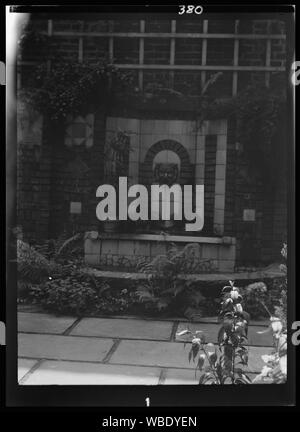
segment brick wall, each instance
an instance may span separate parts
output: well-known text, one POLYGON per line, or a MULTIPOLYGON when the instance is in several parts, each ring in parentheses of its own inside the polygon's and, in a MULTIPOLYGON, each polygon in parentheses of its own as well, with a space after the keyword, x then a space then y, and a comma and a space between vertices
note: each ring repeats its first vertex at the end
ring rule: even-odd
POLYGON ((51 223, 49 228, 50 236, 54 237, 62 233, 63 230, 67 230, 70 234, 77 231, 84 231, 93 227, 93 229, 98 229, 98 223, 94 213, 98 202, 96 198, 96 189, 102 183, 103 177, 103 152, 105 137, 105 114, 102 108, 95 113, 94 144, 89 150, 85 146, 81 146, 70 149, 64 145, 64 137, 62 134, 56 143, 52 142, 53 148, 52 156, 51 201, 50 219, 51 223), (79 215, 70 215, 70 202, 82 202, 82 213, 79 215))
POLYGON ((17 220, 19 225, 22 226, 25 240, 32 241, 38 238, 47 238, 49 231, 50 210, 51 170, 51 157, 52 151, 51 146, 44 143, 40 149, 36 147, 31 147, 27 144, 18 147, 17 160, 17 220))

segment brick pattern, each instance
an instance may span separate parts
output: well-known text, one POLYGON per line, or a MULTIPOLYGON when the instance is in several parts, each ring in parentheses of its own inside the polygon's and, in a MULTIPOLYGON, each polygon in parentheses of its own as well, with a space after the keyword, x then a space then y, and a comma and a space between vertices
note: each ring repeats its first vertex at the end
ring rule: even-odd
POLYGON ((192 33, 202 33, 203 29, 203 19, 200 17, 197 18, 197 20, 187 20, 182 17, 181 18, 181 19, 176 21, 176 32, 179 33, 187 33, 185 32, 192 33))
POLYGON ((169 64, 170 60, 170 39, 146 38, 144 42, 144 64, 169 64))
POLYGON ((128 38, 114 38, 114 49, 113 56, 117 64, 118 63, 137 64, 139 61, 139 43, 138 39, 128 38))
MULTIPOLYGON (((171 244, 167 242, 142 241, 114 239, 99 239, 95 240, 88 238, 85 241, 85 261, 89 264, 99 266, 102 268, 125 268, 129 270, 136 270, 138 264, 149 262, 157 256, 166 254, 171 244)), ((234 270, 235 260, 235 245, 211 244, 201 243, 199 249, 199 256, 195 258, 198 267, 195 272, 201 273, 218 272, 229 272, 234 270)), ((183 243, 175 243, 180 251, 189 242, 183 243)))
POLYGON ((235 236, 235 220, 236 182, 236 151, 235 128, 235 118, 231 115, 227 120, 227 150, 226 169, 225 204, 224 229, 224 235, 229 236, 235 236))
POLYGON ((50 219, 49 232, 48 237, 53 237, 59 235, 65 230, 70 234, 77 231, 85 231, 91 227, 98 229, 98 222, 95 216, 95 211, 98 201, 96 197, 96 190, 103 180, 103 147, 105 139, 105 120, 103 111, 99 110, 95 115, 94 140, 94 144, 90 149, 83 146, 69 148, 64 145, 63 133, 57 143, 51 142, 52 147, 53 145, 51 176, 50 219), (82 202, 82 213, 78 215, 70 215, 70 201, 82 202))
POLYGON ((93 63, 99 61, 99 59, 105 57, 103 58, 108 57, 108 38, 102 38, 100 39, 95 37, 92 37, 88 38, 84 38, 82 44, 83 42, 83 61, 87 61, 93 63))
POLYGON ((147 19, 146 22, 145 32, 170 32, 171 30, 171 22, 170 20, 158 19, 147 19))
POLYGON ((196 38, 195 40, 191 39, 178 39, 176 41, 175 60, 175 64, 182 65, 192 64, 195 65, 200 65, 202 60, 202 44, 196 38))
POLYGON ((206 60, 207 65, 233 65, 233 59, 234 41, 230 39, 208 39, 207 42, 207 62, 206 60))
POLYGON ((231 19, 223 19, 225 17, 222 17, 222 19, 220 19, 209 20, 208 25, 208 33, 229 33, 233 34, 234 33, 235 25, 235 21, 231 19))
POLYGON ((217 135, 207 135, 205 138, 205 158, 204 191, 204 211, 205 215, 204 224, 203 235, 213 235, 214 211, 214 195, 215 189, 216 167, 216 157, 217 139, 217 135))
POLYGON ((35 149, 27 146, 19 146, 17 156, 17 221, 18 225, 22 226, 25 241, 33 242, 38 238, 48 238, 49 226, 50 206, 49 199, 51 187, 50 175, 51 171, 51 147, 44 145, 41 150, 40 156, 38 157, 35 149))

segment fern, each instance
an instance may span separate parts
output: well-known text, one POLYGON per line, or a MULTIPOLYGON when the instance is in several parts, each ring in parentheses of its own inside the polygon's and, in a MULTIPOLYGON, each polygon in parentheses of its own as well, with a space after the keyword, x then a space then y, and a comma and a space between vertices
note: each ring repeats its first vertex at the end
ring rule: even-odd
POLYGON ((27 243, 19 239, 17 241, 17 258, 19 278, 23 280, 28 282, 37 283, 41 281, 46 277, 50 275, 57 270, 57 265, 46 258, 27 243))
POLYGON ((72 253, 74 250, 82 240, 83 239, 83 235, 82 233, 78 233, 73 236, 67 239, 61 244, 56 253, 56 257, 59 257, 68 253, 72 253))

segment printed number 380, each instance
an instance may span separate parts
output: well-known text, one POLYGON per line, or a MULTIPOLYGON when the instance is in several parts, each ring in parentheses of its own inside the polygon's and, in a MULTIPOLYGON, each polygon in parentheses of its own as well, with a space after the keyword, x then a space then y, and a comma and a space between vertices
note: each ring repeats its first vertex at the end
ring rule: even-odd
POLYGON ((203 7, 198 5, 199 6, 189 5, 180 5, 179 7, 180 9, 178 13, 179 14, 181 15, 187 13, 185 14, 190 14, 194 13, 199 15, 202 14, 203 10, 203 7))

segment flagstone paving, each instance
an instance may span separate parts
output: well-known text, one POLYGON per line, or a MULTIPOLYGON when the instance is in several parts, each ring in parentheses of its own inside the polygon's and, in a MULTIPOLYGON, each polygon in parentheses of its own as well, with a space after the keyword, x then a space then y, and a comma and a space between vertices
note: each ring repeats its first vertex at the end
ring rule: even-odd
POLYGON ((120 385, 124 384, 129 385, 153 385, 158 384, 160 373, 160 369, 156 368, 118 365, 60 361, 44 361, 36 371, 28 377, 24 384, 29 385, 120 385))
POLYGON ((113 341, 109 339, 74 337, 56 335, 36 334, 31 334, 21 333, 18 340, 20 357, 39 358, 66 360, 95 361, 102 361, 113 345, 113 341))
POLYGON ((172 322, 157 321, 149 321, 134 319, 125 319, 85 318, 80 321, 80 322, 70 333, 71 335, 90 336, 121 338, 164 340, 169 340, 172 332, 173 324, 172 322))
MULTIPOLYGON (((59 317, 38 312, 20 312, 18 321, 19 335, 18 353, 19 351, 18 377, 20 385, 96 385, 135 384, 148 385, 197 384, 199 376, 195 377, 193 362, 189 363, 188 358, 189 345, 184 346, 184 337, 176 337, 176 332, 189 326, 190 330, 202 330, 206 336, 207 342, 216 342, 219 327, 214 317, 204 319, 199 323, 189 323, 178 320, 159 320, 128 318, 93 318, 59 317)), ((249 326, 249 373, 258 373, 264 365, 260 355, 269 354, 272 350, 272 340, 271 333, 257 334, 268 327, 261 325, 249 326)))
POLYGON ((76 320, 76 318, 64 317, 56 317, 52 315, 40 313, 30 313, 18 312, 18 328, 19 332, 24 332, 47 333, 51 333, 60 334, 67 330, 76 320))
POLYGON ((122 340, 118 348, 112 356, 110 362, 111 363, 119 363, 142 365, 185 368, 193 368, 194 364, 189 364, 188 359, 188 350, 184 348, 183 344, 164 342, 136 340, 137 341, 127 340, 122 340))
POLYGON ((35 365, 38 363, 38 360, 34 359, 26 359, 20 358, 18 361, 18 381, 20 381, 33 367, 35 365))

